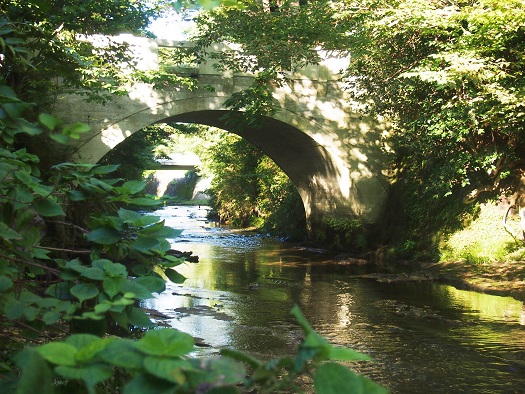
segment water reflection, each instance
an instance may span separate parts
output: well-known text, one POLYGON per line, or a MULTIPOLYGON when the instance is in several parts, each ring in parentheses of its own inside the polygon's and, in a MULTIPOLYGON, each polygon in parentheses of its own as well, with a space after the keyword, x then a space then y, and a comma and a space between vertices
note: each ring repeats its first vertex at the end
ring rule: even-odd
POLYGON ((184 265, 180 270, 188 279, 184 285, 169 285, 168 290, 146 304, 172 317, 166 323, 202 339, 209 347, 202 348, 203 353, 212 354, 222 347, 230 347, 248 352, 264 359, 291 353, 298 343, 301 333, 288 311, 297 303, 314 327, 334 344, 351 347, 371 355, 377 361, 353 366, 357 371, 368 375, 396 393, 515 393, 525 392, 525 345, 523 304, 507 297, 499 297, 459 290, 449 286, 429 283, 382 283, 358 278, 356 274, 363 268, 335 264, 331 256, 306 250, 269 239, 208 227, 205 221, 205 208, 171 207, 160 212, 169 224, 184 231, 180 239, 173 240, 173 249, 192 251, 200 257, 200 263, 184 265))

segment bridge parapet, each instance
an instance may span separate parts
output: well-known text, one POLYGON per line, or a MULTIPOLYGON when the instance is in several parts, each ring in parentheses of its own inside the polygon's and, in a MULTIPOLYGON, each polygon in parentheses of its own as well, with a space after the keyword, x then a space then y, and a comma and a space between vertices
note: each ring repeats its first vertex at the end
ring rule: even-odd
MULTIPOLYGON (((183 51, 193 48, 195 44, 189 41, 179 41, 163 39, 151 39, 144 37, 138 37, 128 34, 120 34, 122 35, 112 37, 100 36, 94 36, 91 40, 102 44, 110 39, 120 43, 127 43, 137 62, 137 68, 141 70, 153 70, 159 67, 159 48, 169 48, 178 49, 183 51)), ((340 79, 340 71, 348 65, 348 58, 333 55, 328 51, 312 49, 317 52, 321 60, 319 64, 306 66, 288 74, 287 77, 294 79, 301 79, 305 78, 314 81, 335 81, 340 79)), ((188 65, 188 67, 202 75, 210 74, 215 75, 219 74, 223 75, 226 73, 219 73, 215 67, 216 61, 210 56, 199 64, 188 65)), ((208 53, 234 52, 241 52, 242 48, 238 44, 219 43, 215 43, 208 49, 208 53)), ((238 75, 251 75, 249 74, 235 74, 238 75)), ((227 72, 225 76, 231 76, 227 72)))

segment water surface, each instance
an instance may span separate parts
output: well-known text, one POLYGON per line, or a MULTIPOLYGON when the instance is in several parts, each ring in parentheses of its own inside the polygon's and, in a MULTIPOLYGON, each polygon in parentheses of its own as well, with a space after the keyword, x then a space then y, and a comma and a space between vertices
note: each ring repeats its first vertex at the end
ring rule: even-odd
POLYGON ((220 348, 227 347, 245 351, 264 360, 294 352, 301 337, 301 332, 289 311, 297 303, 314 328, 335 345, 352 347, 373 357, 375 361, 355 364, 353 368, 387 387, 394 393, 525 393, 525 309, 522 303, 508 297, 501 297, 460 290, 450 286, 432 283, 383 283, 358 277, 367 268, 338 264, 332 255, 281 242, 274 239, 210 226, 205 219, 207 207, 165 207, 154 214, 165 219, 167 225, 184 230, 180 238, 172 240, 173 249, 192 252, 200 258, 199 264, 185 264, 178 270, 189 279, 182 285, 170 284, 165 292, 144 305, 170 316, 165 322, 200 339, 210 347, 202 347, 202 354, 216 354, 220 348))

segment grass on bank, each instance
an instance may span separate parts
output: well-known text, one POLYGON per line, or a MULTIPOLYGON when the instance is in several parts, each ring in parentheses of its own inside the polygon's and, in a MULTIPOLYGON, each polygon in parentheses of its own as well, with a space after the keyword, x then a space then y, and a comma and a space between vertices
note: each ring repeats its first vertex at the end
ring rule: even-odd
MULTIPOLYGON (((505 230, 503 219, 507 208, 494 203, 487 203, 482 205, 479 215, 470 223, 466 227, 450 236, 440 245, 441 259, 442 262, 453 261, 458 261, 473 264, 480 264, 497 262, 525 260, 525 248, 522 241, 514 239, 512 235, 505 230)), ((508 216, 507 225, 517 233, 519 226, 519 219, 518 215, 508 216)))

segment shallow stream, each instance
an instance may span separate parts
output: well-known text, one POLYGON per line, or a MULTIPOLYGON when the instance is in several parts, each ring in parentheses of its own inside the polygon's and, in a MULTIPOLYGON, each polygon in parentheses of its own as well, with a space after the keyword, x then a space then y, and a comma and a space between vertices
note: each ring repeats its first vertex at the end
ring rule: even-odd
POLYGON ((183 285, 170 284, 165 292, 143 305, 167 316, 162 322, 192 335, 202 341, 201 353, 211 355, 226 347, 244 351, 265 360, 294 352, 301 336, 300 329, 290 314, 292 307, 297 303, 313 327, 333 344, 350 347, 372 356, 375 361, 356 364, 354 369, 370 377, 395 393, 525 393, 525 308, 523 303, 508 297, 501 297, 460 290, 450 286, 427 282, 405 282, 387 283, 359 277, 367 267, 337 263, 333 255, 264 237, 211 226, 206 220, 207 207, 171 206, 153 213, 166 220, 167 225, 183 230, 182 236, 171 241, 173 249, 192 252, 201 260, 196 264, 184 264, 178 271, 188 278, 183 285))

